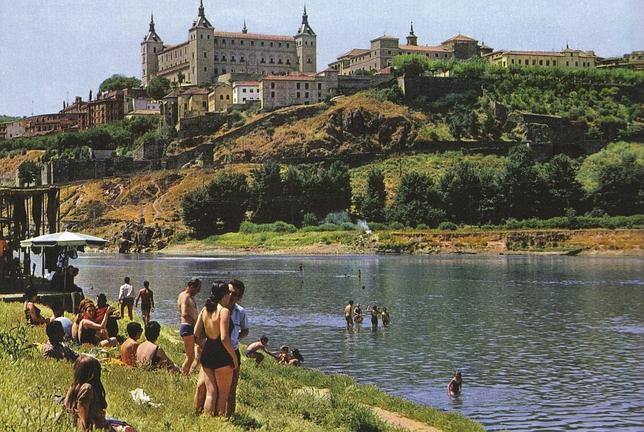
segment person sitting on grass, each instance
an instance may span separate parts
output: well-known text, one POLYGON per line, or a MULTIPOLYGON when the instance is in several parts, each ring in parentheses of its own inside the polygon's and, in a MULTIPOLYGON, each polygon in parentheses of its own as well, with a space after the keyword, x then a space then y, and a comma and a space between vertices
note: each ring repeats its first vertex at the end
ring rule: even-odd
POLYGON ((63 341, 65 336, 65 332, 62 324, 58 321, 52 321, 46 325, 46 333, 48 337, 48 340, 43 347, 43 355, 45 358, 49 358, 57 360, 62 360, 75 361, 79 355, 69 348, 63 341))
POLYGON ((449 396, 454 397, 461 395, 462 385, 462 376, 460 371, 455 372, 453 377, 449 383, 447 388, 449 396))
MULTIPOLYGON (((106 326, 107 337, 114 337, 118 338, 119 329, 117 320, 121 319, 119 312, 114 309, 109 317, 106 326)), ((103 318, 107 311, 110 306, 108 305, 106 295, 102 293, 97 296, 96 307, 96 314, 94 320, 94 322, 98 323, 102 322, 103 318)))
POLYGON ((47 324, 50 319, 42 317, 40 309, 35 305, 38 300, 38 291, 30 286, 25 289, 25 296, 24 310, 25 318, 28 324, 34 326, 47 324))
POLYGON ((107 322, 114 310, 112 307, 109 307, 100 324, 95 322, 96 306, 90 302, 85 303, 85 310, 78 315, 75 321, 78 329, 78 342, 81 344, 89 344, 101 347, 113 347, 118 345, 116 338, 109 338, 106 329, 107 322))
POLYGON ((107 405, 105 389, 101 381, 101 364, 96 358, 86 355, 82 355, 75 361, 73 381, 65 396, 64 405, 67 411, 72 414, 79 430, 85 432, 100 429, 121 432, 135 432, 134 428, 122 421, 106 418, 106 411, 107 405))
POLYGON ((72 340, 72 328, 73 324, 71 320, 64 316, 64 309, 63 304, 57 303, 52 306, 52 310, 54 314, 54 321, 60 322, 64 330, 65 334, 65 340, 72 340))
POLYGON ((294 349, 292 352, 291 358, 288 363, 289 365, 294 366, 301 366, 304 360, 303 356, 301 354, 298 349, 294 349))
POLYGON ((152 369, 166 369, 179 374, 181 371, 177 365, 167 356, 162 348, 156 344, 161 331, 161 327, 159 323, 155 321, 150 321, 145 328, 145 333, 146 341, 139 345, 136 352, 136 366, 152 369))
POLYGON ((128 337, 120 347, 120 358, 122 362, 132 367, 136 367, 136 355, 139 345, 138 340, 143 333, 143 329, 138 322, 131 322, 126 326, 128 337))
POLYGON ((263 354, 258 351, 263 351, 272 357, 277 358, 277 356, 268 350, 267 346, 269 338, 265 336, 262 336, 259 341, 254 342, 249 344, 245 352, 246 357, 251 358, 255 360, 256 365, 260 365, 265 358, 263 354))
POLYGON ((280 347, 280 351, 277 356, 277 360, 279 364, 288 364, 291 359, 290 353, 289 351, 289 347, 285 345, 284 345, 280 347))

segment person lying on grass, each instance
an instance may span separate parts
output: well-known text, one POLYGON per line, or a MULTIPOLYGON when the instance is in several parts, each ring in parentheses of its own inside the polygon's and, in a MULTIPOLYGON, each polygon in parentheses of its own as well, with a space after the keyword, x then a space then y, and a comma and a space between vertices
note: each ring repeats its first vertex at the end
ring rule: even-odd
POLYGON ((124 422, 114 419, 106 418, 106 411, 107 405, 105 389, 101 381, 101 364, 96 358, 86 355, 82 355, 75 361, 73 381, 65 396, 64 405, 67 411, 72 414, 79 430, 83 432, 99 429, 117 432, 135 432, 135 429, 124 422))
POLYGON ((49 358, 57 360, 62 360, 75 361, 79 355, 69 348, 63 341, 65 337, 65 332, 62 324, 58 321, 53 321, 46 325, 46 333, 49 339, 48 340, 43 347, 43 355, 45 358, 49 358))
POLYGON ((181 371, 177 365, 169 358, 161 347, 156 344, 161 331, 161 327, 159 323, 155 321, 150 321, 145 328, 145 333, 146 341, 140 344, 136 351, 136 366, 152 369, 166 369, 172 372, 180 373, 181 371))

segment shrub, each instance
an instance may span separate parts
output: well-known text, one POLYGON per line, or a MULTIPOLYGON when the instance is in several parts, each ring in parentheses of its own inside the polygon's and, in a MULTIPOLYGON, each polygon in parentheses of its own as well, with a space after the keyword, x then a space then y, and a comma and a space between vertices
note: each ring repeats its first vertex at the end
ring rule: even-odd
POLYGON ((313 226, 307 226, 302 229, 302 231, 307 232, 313 232, 334 231, 338 231, 340 230, 340 226, 335 224, 326 223, 324 224, 313 226))
POLYGON ((368 225, 370 229, 374 231, 379 230, 379 231, 384 230, 388 230, 389 228, 389 226, 387 224, 375 222, 370 222, 368 225))
POLYGON ((452 222, 447 221, 443 221, 445 222, 441 222, 438 226, 438 229, 443 230, 445 230, 454 231, 458 229, 458 225, 452 222))
MULTIPOLYGON (((423 223, 416 225, 416 229, 422 230, 426 230, 429 229, 429 226, 423 223)), ((439 229, 441 229, 440 226, 439 224, 439 229)))
POLYGON ((350 222, 344 222, 340 225, 340 229, 343 231, 351 231, 358 230, 359 228, 357 225, 350 222))
POLYGON ((306 226, 312 226, 316 225, 320 222, 319 221, 317 217, 314 213, 308 213, 304 214, 303 219, 303 225, 306 226))
POLYGON ((401 230, 405 228, 405 227, 402 223, 398 222, 394 222, 390 224, 389 225, 389 229, 394 230, 401 230))

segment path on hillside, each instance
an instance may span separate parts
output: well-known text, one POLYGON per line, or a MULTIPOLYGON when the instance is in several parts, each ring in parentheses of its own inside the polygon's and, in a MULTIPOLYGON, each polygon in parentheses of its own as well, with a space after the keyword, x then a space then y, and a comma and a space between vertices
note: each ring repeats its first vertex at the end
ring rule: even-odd
POLYGON ((378 407, 371 406, 369 407, 377 417, 389 425, 414 432, 441 432, 441 430, 433 427, 426 424, 400 415, 400 414, 383 409, 378 407))

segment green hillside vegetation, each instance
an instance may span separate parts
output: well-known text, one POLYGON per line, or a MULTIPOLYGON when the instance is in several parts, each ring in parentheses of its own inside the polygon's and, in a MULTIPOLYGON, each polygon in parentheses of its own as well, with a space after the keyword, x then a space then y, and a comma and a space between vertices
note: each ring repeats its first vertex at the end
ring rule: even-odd
POLYGON ((14 121, 19 119, 21 117, 17 117, 5 115, 0 115, 0 123, 2 123, 14 121))
MULTIPOLYGON (((148 371, 103 363, 101 380, 106 389, 107 415, 129 421, 138 431, 201 431, 208 430, 231 431, 253 430, 308 431, 395 431, 372 413, 370 407, 380 407, 433 426, 445 432, 466 432, 483 431, 482 426, 454 413, 447 413, 414 404, 386 394, 371 386, 360 385, 346 375, 325 375, 310 369, 281 366, 268 359, 258 368, 245 358, 242 362, 241 377, 238 392, 237 414, 229 420, 195 415, 193 411, 193 399, 197 375, 187 378, 163 371, 148 371), (161 407, 155 408, 136 404, 131 400, 130 391, 140 387, 161 407)), ((0 365, 2 372, 0 383, 0 424, 9 431, 71 432, 77 430, 66 414, 56 423, 54 418, 64 410, 54 399, 64 395, 71 382, 73 373, 72 364, 43 359, 37 347, 31 347, 33 343, 42 344, 47 340, 43 328, 18 326, 24 319, 21 304, 0 303, 0 365)), ((183 345, 175 331, 164 328, 158 343, 176 363, 183 358, 183 345)), ((107 356, 116 357, 116 350, 104 351, 83 347, 79 350, 89 352, 103 359, 107 356)), ((52 312, 43 307, 43 316, 50 316, 52 312)), ((121 334, 125 323, 120 320, 121 334)))
MULTIPOLYGON (((481 80, 482 92, 471 90, 450 94, 438 100, 428 100, 424 95, 408 103, 417 108, 432 114, 434 127, 426 127, 420 135, 426 138, 445 139, 450 137, 481 138, 500 138, 511 131, 502 131, 495 122, 490 109, 490 101, 500 102, 512 110, 526 111, 541 114, 556 115, 574 121, 583 121, 588 125, 587 138, 618 139, 642 139, 643 122, 644 72, 619 69, 614 70, 519 67, 504 68, 492 65, 483 60, 432 62, 419 55, 404 55, 394 58, 394 65, 399 73, 414 76, 432 76, 438 73, 456 77, 481 80)), ((375 91, 380 97, 402 103, 401 93, 395 90, 389 89, 375 91)))

